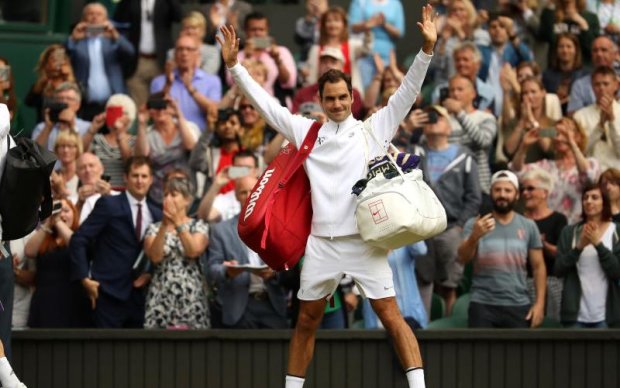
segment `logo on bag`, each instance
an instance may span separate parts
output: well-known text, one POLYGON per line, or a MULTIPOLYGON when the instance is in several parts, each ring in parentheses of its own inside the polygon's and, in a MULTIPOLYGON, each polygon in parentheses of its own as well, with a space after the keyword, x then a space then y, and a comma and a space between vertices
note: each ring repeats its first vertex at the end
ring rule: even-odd
POLYGON ((257 189, 251 194, 250 199, 244 217, 244 221, 246 221, 248 217, 252 214, 255 208, 257 202, 270 178, 275 170, 275 168, 267 170, 264 174, 257 189))
POLYGON ((379 224, 388 220, 389 218, 387 214, 382 200, 377 200, 379 201, 372 202, 368 204, 369 209, 372 217, 375 224, 379 224))

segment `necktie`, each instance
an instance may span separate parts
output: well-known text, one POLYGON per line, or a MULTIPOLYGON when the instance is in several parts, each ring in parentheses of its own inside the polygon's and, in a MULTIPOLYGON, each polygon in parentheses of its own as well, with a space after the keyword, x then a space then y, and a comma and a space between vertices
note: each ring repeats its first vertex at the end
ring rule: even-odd
POLYGON ((142 229, 142 205, 141 203, 137 203, 137 212, 135 228, 136 228, 136 236, 138 241, 142 240, 141 239, 142 229))

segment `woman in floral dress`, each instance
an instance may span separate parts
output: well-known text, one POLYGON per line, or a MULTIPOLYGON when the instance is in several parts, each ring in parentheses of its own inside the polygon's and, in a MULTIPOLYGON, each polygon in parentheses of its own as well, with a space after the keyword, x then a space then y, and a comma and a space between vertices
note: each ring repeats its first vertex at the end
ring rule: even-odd
POLYGON ((210 327, 204 279, 198 259, 206 250, 208 243, 208 225, 202 221, 192 219, 187 216, 187 210, 192 200, 192 192, 191 184, 186 178, 171 178, 164 187, 163 218, 161 222, 151 224, 147 230, 144 243, 145 253, 156 268, 147 296, 144 328, 180 328, 203 329, 210 327))

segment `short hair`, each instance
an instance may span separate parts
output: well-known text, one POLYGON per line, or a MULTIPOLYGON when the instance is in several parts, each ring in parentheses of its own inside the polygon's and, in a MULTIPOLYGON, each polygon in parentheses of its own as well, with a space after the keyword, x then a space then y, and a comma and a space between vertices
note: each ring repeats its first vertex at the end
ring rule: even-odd
POLYGON ((244 21, 244 29, 248 30, 247 29, 250 21, 257 20, 265 20, 267 21, 267 25, 269 26, 269 22, 268 17, 264 14, 258 11, 254 11, 246 15, 246 17, 244 21))
POLYGON ((323 96, 324 86, 327 83, 336 83, 340 81, 345 81, 350 96, 352 96, 352 90, 351 76, 339 70, 335 69, 331 69, 322 74, 318 81, 319 89, 319 95, 322 100, 323 96))
POLYGON ((535 180, 539 182, 539 188, 546 190, 549 194, 553 190, 555 178, 551 174, 539 167, 534 167, 522 175, 521 181, 526 180, 535 180))
POLYGON ((237 158, 250 157, 254 160, 254 164, 256 168, 257 167, 259 166, 259 161, 257 155, 253 152, 249 150, 245 149, 247 150, 241 150, 236 153, 233 157, 232 159, 233 165, 237 158))
MULTIPOLYGON (((602 221, 608 221, 612 220, 612 216, 611 203, 609 197, 606 195, 597 182, 588 182, 584 187, 582 191, 581 202, 583 206, 583 201, 587 192, 591 191, 596 190, 600 191, 602 197, 603 203, 602 213, 601 217, 602 221)), ((582 205, 582 221, 586 222, 586 217, 585 210, 582 205)))
POLYGON ((115 94, 109 97, 106 103, 106 108, 110 106, 120 106, 123 108, 123 112, 129 117, 130 121, 130 125, 133 124, 137 114, 137 108, 135 103, 131 97, 125 94, 119 94, 115 94))
POLYGON ((599 184, 603 184, 608 181, 608 182, 612 182, 620 185, 620 169, 613 168, 609 168, 606 170, 600 175, 599 180, 599 184))
POLYGON ((67 143, 76 145, 77 151, 76 160, 82 155, 83 151, 83 144, 81 139, 78 133, 72 130, 66 130, 62 131, 59 131, 54 144, 54 151, 56 151, 60 144, 67 144, 67 143))
POLYGON ((453 58, 460 52, 467 50, 471 51, 473 53, 474 61, 480 64, 482 60, 482 56, 480 51, 476 45, 476 44, 470 41, 464 41, 455 47, 453 51, 453 58))
POLYGON ((592 81, 596 75, 609 76, 613 78, 615 80, 617 80, 616 71, 615 73, 614 69, 608 66, 598 66, 592 71, 591 76, 592 81))
POLYGON ((454 80, 458 79, 462 79, 466 81, 470 87, 474 89, 476 92, 476 86, 474 82, 469 78, 456 73, 450 78, 448 84, 449 84, 454 80))
POLYGON ((203 14, 203 13, 199 11, 194 10, 189 12, 188 12, 186 16, 182 19, 181 24, 183 25, 187 24, 200 27, 206 30, 207 26, 207 20, 203 14))
POLYGON ((183 197, 188 198, 193 198, 194 194, 193 186, 191 180, 184 178, 178 177, 174 177, 166 181, 164 185, 164 193, 171 192, 176 192, 180 193, 183 197))
POLYGON ((153 173, 153 168, 150 160, 148 157, 139 155, 141 156, 132 156, 125 161, 124 168, 124 174, 128 176, 133 168, 138 167, 145 165, 148 166, 151 176, 153 173))
POLYGON ((168 180, 172 179, 177 175, 181 175, 186 179, 190 179, 190 176, 187 170, 178 166, 166 171, 164 178, 163 179, 164 186, 168 180))
POLYGON ((550 65, 551 68, 555 70, 560 70, 559 65, 557 50, 559 43, 561 39, 566 39, 572 42, 575 47, 576 51, 573 64, 574 69, 580 69, 583 65, 582 55, 581 50, 581 46, 578 39, 576 35, 571 33, 565 32, 557 35, 556 36, 555 44, 553 54, 550 65))
POLYGON ((75 92, 79 101, 81 101, 81 92, 79 87, 76 83, 72 82, 61 82, 54 90, 54 95, 56 95, 59 93, 69 90, 71 90, 75 92))
POLYGON ((533 61, 522 61, 516 66, 516 70, 517 72, 523 68, 527 67, 531 68, 534 76, 539 77, 540 77, 541 73, 540 67, 537 62, 533 61))

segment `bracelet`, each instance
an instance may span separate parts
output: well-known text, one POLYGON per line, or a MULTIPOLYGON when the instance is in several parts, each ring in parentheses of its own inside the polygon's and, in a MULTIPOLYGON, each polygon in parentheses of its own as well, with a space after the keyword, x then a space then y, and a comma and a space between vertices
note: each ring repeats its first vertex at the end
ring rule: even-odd
POLYGON ((190 227, 188 223, 184 223, 176 227, 175 229, 177 233, 177 234, 181 234, 182 232, 189 231, 190 227))

